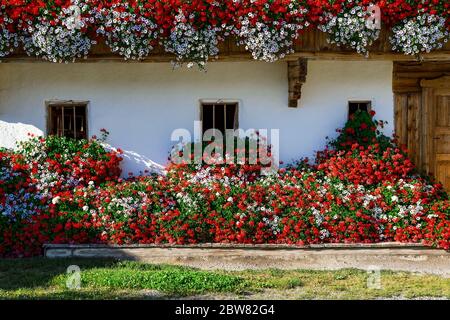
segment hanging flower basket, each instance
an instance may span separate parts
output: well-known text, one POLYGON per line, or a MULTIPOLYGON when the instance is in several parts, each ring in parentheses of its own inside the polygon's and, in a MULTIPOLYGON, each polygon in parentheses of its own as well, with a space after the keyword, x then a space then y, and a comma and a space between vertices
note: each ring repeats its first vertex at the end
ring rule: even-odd
POLYGON ((90 13, 90 8, 86 3, 75 0, 73 5, 63 8, 54 16, 51 14, 38 16, 34 22, 25 24, 22 38, 24 49, 29 56, 36 56, 52 62, 73 62, 78 58, 86 58, 94 41, 89 38, 87 30, 89 25, 92 24, 94 19, 90 13))
POLYGON ((0 59, 10 54, 14 49, 18 47, 18 37, 17 33, 13 29, 13 20, 8 17, 0 5, 0 59))
POLYGON ((106 44, 110 47, 111 51, 120 54, 126 60, 141 60, 147 57, 153 49, 159 34, 157 25, 153 20, 150 11, 144 8, 142 4, 137 3, 131 4, 127 2, 121 2, 98 10, 96 15, 97 19, 102 22, 97 30, 98 34, 104 36, 106 44))
POLYGON ((184 63, 186 63, 188 68, 197 65, 201 70, 205 69, 206 64, 210 57, 216 58, 219 52, 218 46, 220 38, 218 34, 222 29, 209 26, 201 29, 197 29, 189 22, 184 13, 181 10, 175 18, 175 25, 170 34, 163 42, 164 47, 167 52, 176 54, 176 61, 174 62, 174 66, 180 66, 184 63))
POLYGON ((323 32, 328 33, 328 42, 341 46, 347 46, 366 56, 369 54, 368 49, 379 37, 380 33, 380 29, 372 28, 367 26, 367 20, 370 16, 368 9, 372 4, 365 6, 359 5, 351 0, 347 0, 343 5, 341 10, 336 16, 329 12, 325 12, 323 22, 317 27, 323 32))
MULTIPOLYGON (((124 0, 69 0, 47 1, 23 0, 18 1, 0 0, 0 58, 6 56, 21 42, 27 54, 56 62, 67 62, 86 57, 92 45, 100 34, 112 51, 128 59, 142 60, 148 56, 156 44, 160 44, 168 52, 176 55, 175 65, 185 64, 189 67, 197 65, 204 70, 207 61, 219 54, 219 45, 226 37, 235 36, 237 45, 245 47, 256 60, 271 62, 281 59, 293 52, 295 42, 303 31, 312 25, 327 33, 329 42, 351 48, 367 56, 369 47, 379 38, 380 30, 369 23, 372 13, 367 9, 372 6, 371 0, 224 0, 220 1, 202 0, 189 1, 165 0, 128 1, 124 0)), ((372 1, 382 12, 380 19, 387 28, 395 27, 390 40, 394 50, 411 55, 438 49, 448 40, 449 20, 447 0, 420 1, 402 0, 372 1)))
POLYGON ((390 42, 394 51, 402 52, 407 55, 418 55, 421 53, 428 53, 433 50, 442 48, 444 43, 448 42, 449 34, 445 24, 445 19, 436 15, 432 15, 427 13, 424 13, 417 16, 406 18, 393 27, 390 42))
POLYGON ((294 52, 293 45, 302 30, 310 25, 306 18, 308 10, 299 3, 299 1, 293 0, 286 4, 286 1, 275 1, 271 4, 267 3, 259 7, 252 2, 247 3, 251 6, 242 10, 247 14, 240 14, 234 32, 237 38, 237 45, 244 46, 252 55, 254 59, 269 62, 273 62, 283 58, 287 55, 294 52))

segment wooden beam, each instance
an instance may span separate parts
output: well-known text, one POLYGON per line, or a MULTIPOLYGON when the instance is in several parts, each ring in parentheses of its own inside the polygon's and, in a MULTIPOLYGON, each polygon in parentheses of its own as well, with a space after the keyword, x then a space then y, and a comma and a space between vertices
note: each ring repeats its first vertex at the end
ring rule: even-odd
MULTIPOLYGON (((394 52, 391 50, 388 38, 388 31, 383 29, 379 40, 374 43, 369 49, 369 57, 367 58, 355 52, 354 50, 328 43, 326 34, 316 29, 312 29, 304 32, 294 44, 294 53, 287 56, 283 61, 296 61, 301 58, 320 60, 377 60, 400 61, 417 61, 416 57, 394 52)), ((236 46, 236 39, 228 38, 223 42, 219 43, 219 56, 217 61, 248 61, 253 59, 250 53, 245 50, 244 46, 236 46)), ((117 54, 112 53, 109 47, 100 39, 98 44, 93 46, 87 60, 80 59, 76 62, 101 62, 105 61, 118 62, 124 62, 123 58, 117 54)), ((443 48, 421 56, 423 61, 450 61, 450 41, 445 44, 443 48)), ((141 62, 169 62, 175 59, 174 55, 166 52, 161 46, 156 46, 149 56, 141 62)), ((1 60, 3 62, 40 62, 44 60, 33 57, 28 57, 23 50, 19 49, 11 55, 1 60)))
POLYGON ((298 101, 301 97, 301 93, 302 85, 306 82, 307 68, 307 59, 301 58, 294 61, 288 61, 288 77, 289 97, 289 101, 288 105, 292 108, 298 108, 298 101))
MULTIPOLYGON (((366 58, 355 52, 308 52, 304 51, 291 54, 280 61, 296 61, 301 58, 312 60, 325 60, 348 61, 398 61, 413 62, 418 60, 414 57, 396 53, 372 53, 366 58)), ((153 53, 141 61, 136 61, 132 60, 126 61, 120 56, 110 52, 99 54, 90 54, 87 59, 79 59, 75 61, 78 63, 117 62, 122 63, 167 63, 175 60, 175 55, 164 53, 153 53)), ((249 53, 245 52, 240 53, 234 52, 221 51, 217 59, 211 59, 210 62, 218 61, 223 62, 255 61, 249 53)), ((49 63, 39 58, 27 56, 25 53, 16 53, 1 59, 1 63, 22 63, 26 62, 37 63, 49 63)), ((450 61, 450 51, 436 51, 422 56, 423 61, 433 61, 446 62, 450 61)))
POLYGON ((420 92, 422 91, 421 80, 426 79, 434 79, 445 76, 450 76, 450 60, 445 61, 432 61, 428 62, 424 61, 420 62, 399 62, 401 61, 394 62, 393 69, 393 91, 396 93, 405 93, 420 92))
POLYGON ((421 87, 426 88, 430 87, 435 88, 448 88, 450 83, 450 75, 446 75, 435 79, 422 79, 420 82, 421 87))

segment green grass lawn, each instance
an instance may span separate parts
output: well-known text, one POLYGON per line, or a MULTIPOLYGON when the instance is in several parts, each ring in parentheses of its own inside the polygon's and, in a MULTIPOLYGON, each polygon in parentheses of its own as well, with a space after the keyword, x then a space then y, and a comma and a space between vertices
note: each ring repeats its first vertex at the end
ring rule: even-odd
POLYGON ((183 267, 155 265, 127 261, 123 262, 101 259, 63 259, 53 260, 40 258, 14 260, 0 260, 0 299, 160 299, 177 298, 238 299, 365 299, 388 298, 450 298, 450 279, 436 276, 384 271, 381 272, 381 288, 367 288, 368 273, 360 270, 319 271, 302 270, 286 271, 282 270, 240 271, 233 272, 219 271, 205 271, 183 267), (79 289, 68 289, 66 285, 68 279, 67 268, 71 265, 78 265, 81 270, 81 285, 79 289))

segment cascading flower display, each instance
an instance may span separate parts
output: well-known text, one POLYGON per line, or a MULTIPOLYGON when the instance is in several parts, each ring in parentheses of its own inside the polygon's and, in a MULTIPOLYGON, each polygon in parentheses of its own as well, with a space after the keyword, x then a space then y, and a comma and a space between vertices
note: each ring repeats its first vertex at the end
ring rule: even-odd
POLYGON ((287 55, 294 52, 293 47, 294 42, 299 36, 300 32, 308 27, 310 23, 307 19, 308 10, 299 0, 255 1, 244 1, 244 3, 233 33, 237 36, 237 45, 243 45, 252 55, 254 59, 269 62, 273 62, 283 58, 287 55))
POLYGON ((234 12, 235 8, 229 7, 230 3, 226 1, 195 0, 183 2, 178 6, 174 5, 170 7, 172 16, 174 17, 172 21, 160 23, 164 26, 168 24, 164 29, 165 36, 161 42, 166 51, 175 54, 176 58, 173 65, 178 66, 185 64, 189 67, 197 65, 200 70, 204 70, 208 60, 217 58, 219 51, 219 44, 229 35, 233 25, 234 12))
POLYGON ((14 28, 13 19, 9 18, 5 11, 4 7, 0 6, 0 58, 4 57, 8 55, 12 52, 18 47, 19 41, 18 35, 14 28))
POLYGON ((26 52, 32 56, 37 56, 53 62, 68 62, 86 56, 94 41, 105 41, 112 51, 118 53, 126 59, 144 60, 157 44, 176 57, 175 64, 197 65, 204 70, 207 61, 217 56, 221 42, 227 37, 234 37, 237 45, 245 47, 255 59, 271 62, 281 59, 293 52, 296 42, 301 40, 301 32, 317 27, 328 34, 331 43, 351 48, 367 56, 370 45, 379 37, 380 31, 377 26, 366 23, 368 16, 372 18, 371 3, 381 10, 381 17, 376 18, 387 28, 395 27, 391 40, 394 50, 407 54, 412 54, 439 49, 448 37, 448 31, 450 26, 448 1, 442 0, 241 0, 216 1, 212 0, 69 0, 47 1, 19 0, 0 0, 1 15, 0 22, 0 58, 7 55, 17 43, 15 36, 19 35, 26 52))
POLYGON ((432 15, 427 13, 423 13, 413 17, 406 18, 392 28, 392 33, 390 40, 393 50, 401 52, 407 55, 418 55, 422 53, 428 53, 433 50, 442 48, 444 43, 448 42, 449 34, 446 25, 445 19, 436 15, 432 15))
POLYGON ((92 45, 97 42, 91 40, 87 33, 87 25, 93 23, 93 18, 90 14, 90 7, 87 3, 80 0, 74 0, 71 3, 58 9, 56 12, 51 12, 45 9, 46 14, 38 16, 33 23, 24 23, 22 40, 26 53, 31 56, 37 56, 52 62, 73 62, 78 58, 86 58, 92 45))
POLYGON ((379 38, 380 33, 380 29, 368 25, 367 21, 371 14, 368 9, 368 8, 374 5, 372 4, 366 5, 368 6, 361 5, 357 2, 352 0, 346 0, 343 5, 341 10, 336 16, 329 12, 325 12, 324 23, 319 25, 319 29, 329 35, 328 41, 339 46, 344 45, 356 50, 359 53, 368 56, 368 48, 373 42, 379 38))
POLYGON ((193 25, 189 23, 188 19, 181 10, 175 18, 174 27, 171 31, 169 37, 164 40, 163 43, 166 51, 176 54, 176 59, 175 66, 179 66, 186 62, 188 68, 192 67, 195 63, 200 69, 204 69, 206 64, 210 57, 216 57, 219 52, 218 46, 219 40, 218 32, 222 29, 210 26, 197 30, 193 25))
POLYGON ((159 34, 158 27, 154 21, 150 10, 138 2, 129 3, 128 1, 121 1, 104 7, 96 12, 97 20, 101 22, 96 32, 105 38, 105 42, 110 48, 112 52, 118 53, 126 59, 141 60, 148 56, 157 42, 159 34))

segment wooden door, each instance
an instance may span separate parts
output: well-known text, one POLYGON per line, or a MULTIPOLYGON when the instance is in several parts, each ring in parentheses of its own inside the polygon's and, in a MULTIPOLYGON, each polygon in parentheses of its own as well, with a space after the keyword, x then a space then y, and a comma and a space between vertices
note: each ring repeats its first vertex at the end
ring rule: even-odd
POLYGON ((450 75, 433 80, 422 80, 421 85, 423 88, 423 102, 424 130, 424 139, 423 148, 426 170, 437 179, 436 180, 442 183, 448 192, 450 192, 450 75))

